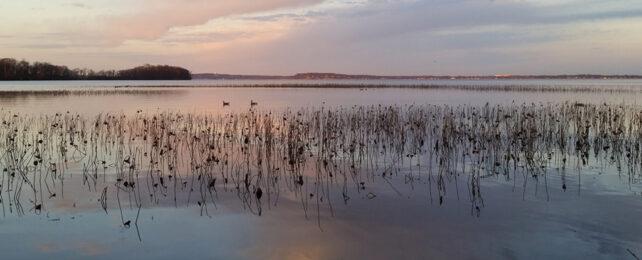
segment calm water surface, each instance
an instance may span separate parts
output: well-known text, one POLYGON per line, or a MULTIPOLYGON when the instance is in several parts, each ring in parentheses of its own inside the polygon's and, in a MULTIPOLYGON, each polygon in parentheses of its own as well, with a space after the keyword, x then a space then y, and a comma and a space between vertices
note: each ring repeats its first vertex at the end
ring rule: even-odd
POLYGON ((260 109, 277 110, 325 106, 329 107, 363 105, 422 104, 438 104, 443 105, 499 103, 505 104, 516 103, 577 101, 594 103, 637 104, 642 96, 642 80, 487 80, 481 81, 447 80, 436 81, 430 80, 371 81, 311 80, 304 81, 288 80, 256 81, 212 80, 195 80, 191 81, 84 81, 0 82, 0 100, 3 109, 14 109, 20 112, 53 112, 78 111, 84 113, 119 112, 132 112, 140 109, 148 111, 179 110, 185 112, 209 112, 244 111, 248 109, 251 100, 258 102, 260 109), (510 91, 474 91, 454 89, 434 89, 402 88, 413 85, 474 86, 560 86, 571 89, 580 87, 597 89, 634 90, 625 92, 562 92, 510 91), (363 85, 370 84, 402 86, 398 88, 335 88, 331 89, 313 88, 267 88, 260 85, 303 85, 308 86, 320 84, 349 85, 363 85), (81 91, 90 90, 97 92, 83 95, 56 93, 56 91, 81 91), (222 101, 230 102, 230 106, 223 108, 222 101), (204 88, 204 86, 219 86, 219 88, 204 88), (253 88, 231 86, 248 86, 258 86, 253 88))
MULTIPOLYGON (((2 259, 119 259, 453 259, 635 259, 642 256, 642 186, 638 180, 619 174, 614 167, 590 166, 562 177, 559 171, 551 170, 546 182, 530 182, 522 186, 522 182, 531 177, 516 175, 511 179, 491 177, 482 180, 483 206, 480 213, 473 211, 468 195, 467 180, 448 180, 445 185, 448 192, 442 204, 432 197, 425 181, 409 182, 406 173, 413 168, 402 168, 396 176, 386 181, 374 178, 366 182, 367 190, 351 189, 350 200, 345 204, 338 186, 334 186, 333 209, 303 210, 299 197, 285 194, 259 216, 246 207, 232 191, 218 194, 216 205, 210 205, 206 214, 197 204, 164 202, 148 205, 141 209, 129 205, 122 207, 122 215, 113 199, 115 192, 110 193, 107 213, 100 207, 101 189, 86 184, 81 166, 72 163, 65 175, 64 186, 56 186, 57 196, 50 198, 44 210, 40 211, 25 202, 23 215, 10 212, 7 198, 3 198, 3 215, 0 219, 0 244, 2 259), (138 219, 138 226, 122 225, 124 219, 138 219)), ((38 116, 69 112, 90 118, 102 113, 121 113, 125 114, 171 112, 220 115, 248 112, 251 100, 257 102, 256 110, 263 113, 316 108, 333 109, 360 106, 428 104, 454 106, 465 105, 578 102, 637 105, 642 95, 642 80, 494 81, 203 81, 152 82, 141 81, 123 82, 0 82, 0 108, 7 113, 38 116), (317 84, 321 83, 416 85, 420 84, 548 86, 640 89, 640 92, 602 92, 475 91, 452 89, 389 88, 291 88, 243 87, 205 88, 201 86, 281 84, 317 84)), ((106 174, 104 185, 115 182, 115 175, 106 174)))

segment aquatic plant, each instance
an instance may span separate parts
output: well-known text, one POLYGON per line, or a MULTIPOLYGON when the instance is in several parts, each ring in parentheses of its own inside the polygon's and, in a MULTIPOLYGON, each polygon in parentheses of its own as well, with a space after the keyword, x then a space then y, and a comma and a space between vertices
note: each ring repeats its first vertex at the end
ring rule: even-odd
POLYGON ((549 199, 549 189, 567 189, 567 179, 572 171, 580 192, 582 169, 595 166, 606 172, 608 166, 631 183, 639 183, 642 166, 642 109, 636 106, 574 103, 467 106, 450 106, 434 105, 323 107, 278 112, 262 111, 253 105, 244 113, 231 112, 219 115, 170 112, 147 112, 140 110, 133 114, 101 114, 89 117, 69 112, 52 114, 22 114, 0 109, 0 200, 4 214, 47 213, 51 202, 65 197, 68 180, 80 176, 83 188, 95 194, 97 205, 107 213, 117 207, 124 228, 136 223, 141 208, 163 204, 197 206, 203 215, 210 215, 217 204, 235 197, 247 211, 260 215, 284 199, 298 201, 307 218, 315 216, 319 223, 322 212, 334 213, 334 202, 347 203, 356 196, 375 200, 377 192, 369 188, 377 183, 386 183, 394 193, 402 194, 394 180, 400 179, 412 189, 418 185, 427 185, 427 201, 443 204, 448 196, 469 201, 472 215, 479 216, 486 202, 483 197, 483 180, 490 178, 512 181, 515 190, 541 192, 549 199), (549 180, 553 175, 560 178, 561 187, 550 187, 549 180), (138 209, 136 216, 126 216, 122 208, 138 209))

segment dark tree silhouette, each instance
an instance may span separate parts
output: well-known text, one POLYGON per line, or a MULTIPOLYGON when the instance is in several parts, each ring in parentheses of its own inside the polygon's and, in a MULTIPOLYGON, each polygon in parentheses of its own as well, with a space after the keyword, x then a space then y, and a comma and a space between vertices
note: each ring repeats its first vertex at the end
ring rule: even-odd
POLYGON ((191 74, 188 70, 178 67, 174 67, 166 65, 160 65, 156 66, 152 65, 146 65, 138 67, 131 69, 118 71, 118 75, 119 79, 130 80, 146 79, 151 80, 170 80, 191 79, 191 74))
POLYGON ((30 63, 23 60, 19 61, 9 58, 0 59, 0 80, 191 80, 191 73, 186 69, 179 67, 164 65, 146 65, 120 71, 110 70, 95 71, 86 69, 76 69, 72 70, 65 66, 59 66, 41 62, 30 63))

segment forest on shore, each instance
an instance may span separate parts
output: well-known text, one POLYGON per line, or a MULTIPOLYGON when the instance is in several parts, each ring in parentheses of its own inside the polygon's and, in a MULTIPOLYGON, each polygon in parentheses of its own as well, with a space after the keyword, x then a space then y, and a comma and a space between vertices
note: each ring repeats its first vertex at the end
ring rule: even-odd
POLYGON ((192 76, 189 70, 180 67, 165 65, 144 65, 129 69, 119 70, 106 70, 96 71, 88 69, 71 69, 66 66, 55 65, 45 62, 36 62, 30 63, 23 60, 19 61, 11 58, 2 58, 0 61, 0 81, 15 80, 191 80, 192 76))

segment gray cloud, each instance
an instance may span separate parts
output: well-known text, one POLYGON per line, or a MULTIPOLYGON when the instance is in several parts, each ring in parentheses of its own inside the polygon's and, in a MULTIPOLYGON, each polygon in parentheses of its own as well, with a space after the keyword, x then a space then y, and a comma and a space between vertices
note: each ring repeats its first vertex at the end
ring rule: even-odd
POLYGON ((61 59, 80 61, 85 58, 86 52, 74 52, 74 47, 95 46, 94 60, 128 65, 143 62, 170 63, 185 66, 196 72, 283 74, 310 71, 379 74, 479 74, 514 73, 641 73, 638 68, 642 67, 642 47, 638 47, 641 37, 633 37, 623 27, 642 23, 642 2, 635 0, 606 1, 596 0, 566 0, 541 2, 510 0, 398 0, 378 0, 366 2, 343 3, 335 7, 327 2, 326 8, 314 8, 320 0, 295 1, 291 0, 273 0, 258 6, 251 1, 230 4, 220 1, 219 6, 203 0, 180 1, 176 0, 138 0, 152 3, 165 3, 159 7, 106 17, 104 30, 94 30, 87 34, 70 31, 57 35, 40 35, 38 39, 28 39, 21 47, 39 50, 48 48, 62 50, 61 59), (144 42, 176 47, 186 46, 186 53, 168 52, 140 54, 128 49, 120 50, 109 49, 127 39, 139 39, 144 42), (197 25, 219 17, 251 21, 252 29, 208 30, 180 30, 181 26, 197 25), (261 25, 278 25, 280 21, 289 28, 279 31, 278 37, 257 41, 235 41, 239 39, 249 39, 256 32, 270 34, 260 30, 261 25), (200 44, 221 43, 220 47, 208 49, 188 48, 200 44), (169 28, 178 28, 168 34, 169 28))
POLYGON ((278 21, 282 19, 291 19, 306 20, 306 19, 319 17, 327 15, 327 12, 312 11, 308 11, 303 14, 284 13, 265 15, 254 15, 241 17, 240 19, 245 20, 256 21, 267 22, 274 21, 278 21))
POLYGON ((497 25, 522 26, 564 24, 583 21, 626 18, 642 17, 642 3, 631 1, 620 1, 617 5, 595 10, 591 10, 586 3, 546 6, 538 6, 525 2, 473 1, 445 1, 433 0, 399 4, 384 3, 365 7, 356 11, 352 10, 343 11, 337 14, 333 23, 327 23, 324 30, 336 31, 335 35, 346 38, 346 40, 369 40, 373 38, 391 37, 396 35, 451 28, 466 28, 497 25))
MULTIPOLYGON (((612 4, 600 1, 575 2, 551 5, 535 5, 529 2, 499 1, 440 1, 382 2, 330 13, 320 18, 318 22, 297 30, 281 41, 261 48, 265 51, 253 54, 253 58, 258 61, 248 65, 254 71, 265 71, 283 74, 299 71, 334 71, 354 73, 407 74, 497 73, 501 72, 524 73, 560 69, 556 72, 610 72, 608 65, 593 65, 584 61, 560 60, 546 60, 548 44, 553 44, 557 50, 568 48, 570 52, 579 49, 559 43, 586 36, 572 28, 578 23, 589 22, 601 23, 605 20, 642 18, 642 4, 632 1, 622 1, 612 4), (498 30, 485 30, 490 27, 498 30)), ((627 60, 632 66, 625 72, 636 72, 635 60, 627 60)), ((601 58, 594 63, 612 60, 601 58)), ((587 51, 586 56, 597 55, 587 51)), ((613 49, 606 46, 608 54, 613 49)))

